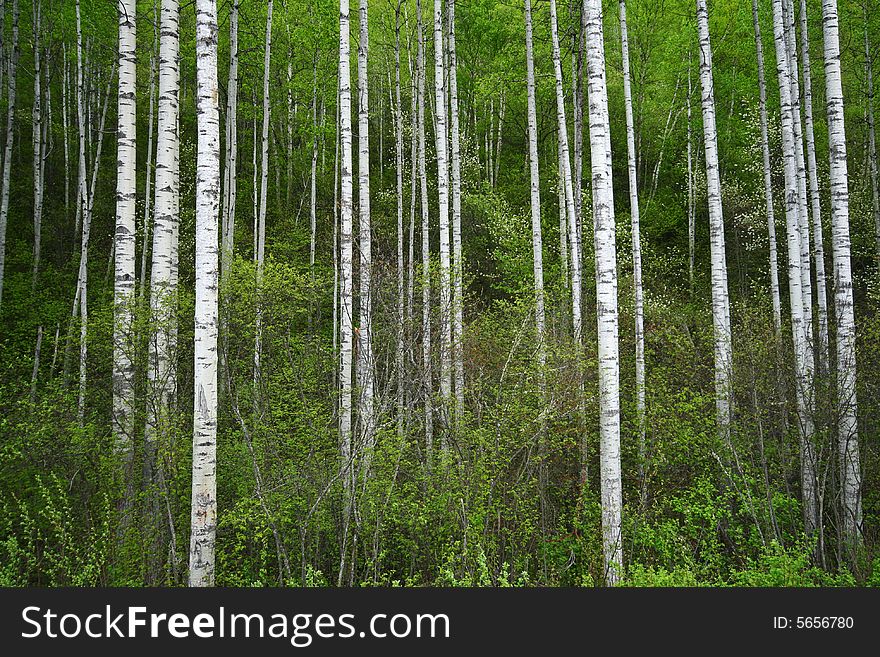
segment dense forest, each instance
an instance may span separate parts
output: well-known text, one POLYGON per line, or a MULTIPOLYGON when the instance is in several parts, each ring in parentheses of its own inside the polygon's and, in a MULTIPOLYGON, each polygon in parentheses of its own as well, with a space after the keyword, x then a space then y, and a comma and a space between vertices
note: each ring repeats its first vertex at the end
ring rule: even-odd
POLYGON ((0 457, 0 586, 118 586, 823 586, 880 584, 880 199, 872 64, 880 52, 880 14, 875 0, 207 0, 2 0, 0 42, 0 457))

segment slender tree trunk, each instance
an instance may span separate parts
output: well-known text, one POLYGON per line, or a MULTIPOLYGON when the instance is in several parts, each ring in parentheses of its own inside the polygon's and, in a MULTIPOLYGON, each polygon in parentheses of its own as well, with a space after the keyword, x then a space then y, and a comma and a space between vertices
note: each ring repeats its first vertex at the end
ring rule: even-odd
MULTIPOLYGON (((804 132, 806 143, 806 160, 811 208, 813 237, 813 250, 815 263, 818 330, 818 366, 820 375, 828 371, 829 348, 826 279, 824 256, 824 244, 815 147, 812 101, 812 87, 806 0, 800 0, 801 53, 803 82, 804 132)), ((792 33, 796 32, 792 25, 792 33)))
POLYGON ((858 436, 856 386, 856 345, 851 264, 850 259, 849 200, 847 177, 847 163, 837 4, 837 0, 822 0, 824 55, 830 159, 832 245, 834 272, 835 307, 837 322, 837 347, 836 351, 838 443, 844 538, 852 546, 861 542, 862 507, 861 488, 862 483, 858 436))
POLYGON ((503 88, 499 97, 499 113, 495 145, 493 153, 493 174, 492 176, 493 186, 497 186, 500 169, 500 155, 502 144, 503 131, 506 103, 503 88))
POLYGON ((198 142, 197 146, 196 207, 194 358, 194 397, 191 532, 189 559, 189 585, 195 587, 214 586, 215 542, 217 518, 216 484, 218 289, 218 230, 220 190, 220 140, 217 59, 218 26, 215 0, 197 0, 196 53, 198 142))
MULTIPOLYGON (((370 206, 369 97, 368 76, 368 17, 367 0, 359 0, 358 90, 358 198, 359 220, 359 319, 356 381, 358 390, 358 410, 360 448, 369 452, 373 445, 374 415, 373 395, 374 391, 373 363, 371 334, 372 328, 372 240, 370 206)), ((355 449, 355 459, 359 455, 355 449)))
POLYGON ((148 130, 145 181, 145 199, 143 240, 140 269, 140 304, 145 298, 145 292, 148 286, 147 281, 147 268, 152 222, 152 185, 155 172, 154 130, 154 120, 157 72, 156 67, 158 62, 159 30, 157 5, 154 1, 154 47, 150 62, 150 94, 148 120, 148 130))
POLYGON ((799 220, 801 239, 801 269, 804 316, 807 328, 807 338, 812 358, 813 350, 813 312, 810 243, 810 224, 808 212, 806 163, 804 153, 801 113, 799 75, 792 0, 783 0, 783 22, 789 70, 789 82, 791 86, 791 111, 797 172, 799 220))
POLYGON ((805 529, 811 535, 817 526, 817 506, 813 444, 813 361, 809 347, 809 320, 804 311, 802 283, 802 260, 797 256, 802 252, 801 243, 805 237, 802 233, 799 219, 798 178, 791 90, 790 73, 784 26, 782 0, 773 0, 773 22, 781 105, 781 120, 785 174, 785 190, 790 308, 796 372, 796 388, 801 459, 801 480, 805 529))
POLYGON ((556 91, 558 132, 562 185, 564 191, 571 261, 571 280, 574 343, 580 344, 582 337, 581 266, 580 243, 578 236, 577 220, 574 208, 573 192, 563 89, 563 83, 558 31, 556 0, 550 0, 550 16, 556 91))
POLYGON ((41 29, 41 0, 34 0, 33 5, 32 19, 33 30, 34 84, 33 88, 34 94, 32 108, 33 183, 33 219, 34 241, 31 289, 32 293, 36 291, 38 279, 41 253, 41 241, 43 193, 43 181, 42 177, 44 144, 42 137, 43 128, 42 101, 41 47, 40 43, 41 29))
POLYGON ((395 71, 394 104, 396 189, 397 205, 397 317, 395 357, 396 399, 397 404, 396 413, 398 436, 402 444, 406 431, 405 396, 405 330, 406 324, 405 307, 404 272, 403 178, 403 125, 400 68, 400 48, 401 12, 402 0, 397 0, 395 11, 395 71))
POLYGON ((766 88, 763 49, 758 10, 758 0, 752 0, 752 13, 757 57, 759 92, 759 101, 761 125, 761 139, 763 162, 764 186, 769 244, 770 283, 773 312, 774 331, 777 342, 781 342, 781 307, 778 274, 776 234, 772 184, 772 171, 770 165, 770 158, 768 134, 768 118, 766 102, 766 88))
POLYGON ((269 0, 268 4, 265 37, 264 54, 261 153, 261 170, 259 208, 257 227, 256 262, 256 291, 257 297, 254 362, 255 408, 259 408, 261 394, 260 390, 262 379, 261 359, 262 353, 262 304, 260 300, 264 265, 267 208, 268 198, 269 155, 269 131, 271 118, 270 101, 270 73, 272 34, 273 0, 269 0))
POLYGON ((426 464, 429 472, 432 468, 433 454, 433 392, 431 350, 431 309, 430 232, 426 163, 425 110, 425 90, 426 70, 424 32, 421 5, 421 0, 416 0, 418 40, 417 60, 418 82, 417 88, 418 124, 418 158, 421 198, 422 265, 423 327, 423 386, 425 421, 426 464))
MULTIPOLYGON (((312 152, 310 194, 310 257, 309 261, 312 277, 314 280, 314 269, 316 250, 317 206, 317 174, 318 152, 318 130, 317 107, 317 52, 316 52, 313 67, 312 114, 313 122, 312 152)), ((288 175, 288 187, 291 188, 290 179, 292 175, 288 175)), ((288 198, 289 206, 292 198, 288 198)))
POLYGON ((434 69, 436 126, 435 137, 438 177, 439 252, 440 256, 439 286, 440 290, 440 379, 441 415, 445 431, 441 437, 441 448, 444 453, 447 448, 446 432, 450 426, 450 405, 452 393, 452 372, 451 349, 452 345, 451 302, 449 196, 447 121, 445 95, 446 91, 446 76, 444 64, 442 0, 434 0, 434 69))
POLYGON ((150 275, 150 302, 152 322, 148 374, 151 397, 147 405, 146 438, 148 467, 152 467, 157 443, 170 419, 171 403, 175 389, 173 357, 174 332, 173 328, 176 305, 176 242, 178 215, 178 171, 177 148, 180 80, 178 64, 179 46, 179 0, 162 0, 161 7, 156 157, 153 235, 150 275))
POLYGON ((117 179, 116 202, 114 290, 113 426, 117 447, 124 453, 127 461, 132 456, 134 409, 133 316, 135 293, 135 249, 137 185, 136 172, 137 143, 136 136, 136 10, 136 0, 118 0, 118 33, 119 47, 117 133, 117 179))
POLYGON ((463 346, 463 272, 464 268, 462 248, 461 221, 461 150, 459 98, 457 74, 457 59, 455 29, 455 0, 448 0, 447 6, 448 16, 449 82, 450 110, 451 185, 453 282, 452 298, 453 310, 452 333, 455 403, 455 418, 457 425, 462 422, 464 409, 464 390, 465 382, 463 346))
MULTIPOLYGON (((529 147, 530 197, 535 308, 536 355, 542 395, 546 395, 545 369, 546 365, 544 282, 543 273, 543 255, 537 122, 535 73, 534 68, 532 17, 531 0, 524 0, 527 77, 527 124, 529 147)), ((546 501, 547 477, 545 423, 542 423, 539 440, 539 502, 541 513, 542 530, 546 531, 547 516, 546 501)))
POLYGON ((637 441, 639 453, 640 502, 643 510, 647 507, 647 483, 645 475, 646 437, 645 343, 640 234, 640 223, 638 189, 636 173, 635 142, 630 74, 629 49, 626 15, 626 0, 620 0, 619 4, 622 56, 624 96, 627 134, 628 171, 631 218, 635 325, 636 353, 636 410, 638 433, 637 441))
POLYGON ((8 62, 7 60, 8 71, 7 119, 6 138, 3 163, 2 193, 0 193, 0 306, 2 306, 5 266, 6 236, 9 212, 10 180, 15 119, 17 66, 19 54, 18 38, 19 34, 19 9, 18 0, 13 0, 12 23, 12 42, 8 62))
POLYGON ((341 219, 340 242, 340 346, 339 355, 340 363, 339 384, 340 390, 339 413, 339 425, 344 496, 342 560, 339 573, 340 584, 345 570, 346 538, 352 509, 352 498, 354 491, 352 460, 352 371, 354 327, 353 322, 353 183, 352 160, 352 117, 350 71, 350 19, 349 0, 340 0, 339 87, 341 150, 341 178, 340 211, 341 219))
POLYGON ((699 37, 700 61, 700 75, 702 91, 702 104, 710 232, 712 306, 715 350, 715 378, 717 423, 719 434, 725 445, 729 445, 731 416, 733 403, 732 386, 733 362, 724 229, 720 178, 718 164, 718 152, 711 48, 706 0, 697 0, 697 22, 699 37))
POLYGON ((38 328, 34 356, 30 389, 30 395, 29 399, 31 404, 35 404, 40 362, 41 350, 43 335, 43 327, 41 324, 38 328))
POLYGON ((227 85, 226 134, 226 158, 223 183, 222 229, 221 274, 225 282, 227 278, 234 253, 234 242, 237 187, 237 157, 238 149, 237 126, 238 91, 238 25, 240 0, 233 0, 230 18, 230 60, 227 85))
MULTIPOLYGON (((64 197, 65 219, 69 221, 70 187, 70 179, 68 119, 69 118, 68 97, 68 69, 67 46, 64 42, 62 45, 62 111, 63 115, 62 119, 64 158, 64 197)), ((2 78, 2 66, 0 66, 0 78, 2 78)))

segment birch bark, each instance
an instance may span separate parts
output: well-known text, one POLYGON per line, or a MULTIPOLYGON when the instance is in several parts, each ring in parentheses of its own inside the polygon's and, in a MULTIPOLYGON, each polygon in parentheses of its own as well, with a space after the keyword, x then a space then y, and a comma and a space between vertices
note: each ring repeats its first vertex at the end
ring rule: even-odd
POLYGON ((189 586, 194 587, 209 587, 214 585, 216 527, 217 523, 216 474, 218 335, 218 231, 220 188, 220 132, 217 61, 218 30, 216 0, 197 0, 196 46, 197 107, 196 235, 195 256, 194 381, 193 450, 191 510, 191 535, 189 557, 189 586))

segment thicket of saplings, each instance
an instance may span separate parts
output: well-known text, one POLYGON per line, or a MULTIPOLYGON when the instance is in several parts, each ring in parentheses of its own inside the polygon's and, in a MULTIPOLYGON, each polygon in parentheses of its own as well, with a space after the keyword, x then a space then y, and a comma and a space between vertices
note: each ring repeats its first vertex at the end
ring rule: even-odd
MULTIPOLYGON (((308 267, 308 225, 270 209, 272 247, 259 297, 262 307, 263 355, 260 379, 254 379, 255 275, 251 258, 240 255, 222 292, 221 387, 218 445, 218 584, 236 586, 304 585, 473 586, 595 585, 603 582, 598 465, 598 398, 591 241, 585 233, 585 347, 577 350, 571 341, 569 300, 561 283, 548 287, 548 363, 543 373, 536 367, 528 219, 504 200, 523 192, 525 176, 514 168, 507 185, 467 184, 463 220, 468 268, 465 341, 466 415, 458 425, 444 427, 438 398, 433 457, 424 448, 419 311, 407 331, 405 434, 400 439, 395 413, 394 343, 397 327, 394 199, 384 198, 373 205, 375 245, 374 339, 378 360, 376 448, 360 461, 350 535, 343 536, 343 504, 335 398, 337 361, 332 341, 333 265, 327 248, 312 275, 308 267), (581 447, 589 456, 582 476, 581 447)), ((806 538, 799 500, 798 444, 789 334, 775 340, 766 285, 757 275, 766 254, 740 243, 735 223, 730 236, 736 410, 730 444, 720 441, 715 424, 707 253, 699 249, 694 290, 687 283, 687 246, 646 230, 647 447, 639 454, 635 417, 632 298, 626 215, 618 233, 621 321, 625 568, 628 585, 880 585, 880 564, 875 556, 879 497, 875 418, 880 417, 880 320, 870 312, 864 281, 858 291, 859 408, 864 473, 864 543, 854 555, 840 541, 830 377, 821 378, 816 406, 817 446, 823 508, 821 531, 806 538)), ((100 257, 91 261, 88 408, 83 426, 77 421, 78 346, 69 331, 69 290, 75 289, 75 265, 47 266, 46 279, 60 282, 31 294, 27 244, 11 234, 0 347, 0 585, 179 585, 185 583, 191 467, 192 287, 192 197, 181 199, 181 283, 173 326, 149 327, 148 302, 137 307, 135 364, 144 373, 148 337, 158 328, 173 337, 176 391, 172 414, 161 418, 155 440, 147 444, 139 432, 135 460, 126 476, 111 435, 112 281, 100 257), (32 386, 36 326, 45 325, 41 367, 32 386)), ((651 211, 662 216, 652 225, 680 222, 680 190, 661 191, 651 211)), ((762 203, 759 176, 753 189, 725 188, 725 204, 762 203)), ((151 389, 139 374, 137 426, 142 428, 151 389)), ((855 193, 852 222, 868 226, 866 199, 855 193)), ((99 196, 96 217, 112 218, 112 189, 99 196)), ((547 279, 560 282, 559 257, 549 248, 547 279)), ((545 209, 546 244, 554 243, 555 207, 545 209)), ((415 299, 422 298, 417 268, 415 299)))

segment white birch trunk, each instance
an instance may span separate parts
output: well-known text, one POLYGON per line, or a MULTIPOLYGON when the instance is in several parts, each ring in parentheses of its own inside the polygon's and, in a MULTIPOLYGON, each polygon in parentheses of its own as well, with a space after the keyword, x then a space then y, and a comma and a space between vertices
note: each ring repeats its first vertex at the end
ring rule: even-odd
POLYGON ((15 117, 17 68, 19 53, 18 41, 19 31, 19 9, 18 0, 13 0, 12 23, 12 41, 9 57, 6 63, 8 67, 7 113, 6 138, 3 161, 2 193, 0 193, 0 306, 2 306, 5 266, 6 236, 9 212, 10 183, 15 117))
MULTIPOLYGON (((806 0, 800 0, 801 53, 803 82, 804 132, 806 147, 806 163, 809 186, 809 195, 812 220, 813 242, 813 252, 815 264, 818 331, 818 366, 820 374, 828 371, 829 348, 826 282, 822 220, 815 147, 812 101, 812 87, 806 0)), ((792 25, 792 34, 795 31, 792 25)))
POLYGON ((810 224, 808 212, 806 164, 803 145, 803 131, 801 115, 799 75, 792 0, 783 0, 783 21, 789 71, 789 82, 791 86, 791 106, 793 134, 797 170, 799 221, 801 238, 801 272, 805 322, 807 327, 807 339, 812 359, 813 349, 813 309, 810 246, 810 224))
POLYGON ((234 251, 234 242, 237 188, 237 157, 238 149, 237 126, 238 91, 238 25, 240 0, 233 0, 230 18, 230 59, 227 88, 226 130, 226 159, 223 182, 222 228, 221 274, 225 281, 230 269, 234 251))
POLYGON ((213 586, 215 571, 215 543, 217 519, 216 473, 218 334, 218 233, 220 182, 220 140, 217 59, 218 26, 215 0, 197 0, 196 49, 197 104, 196 232, 195 257, 194 388, 193 448, 191 511, 191 536, 189 558, 189 585, 193 587, 213 586))
MULTIPOLYGON (((314 61, 313 70, 312 111, 313 127, 311 173, 310 184, 310 251, 309 260, 312 277, 314 277, 314 269, 316 250, 317 208, 317 182, 318 146, 317 90, 317 55, 314 61)), ((293 172, 289 172, 288 181, 288 206, 291 201, 292 186, 290 180, 293 172)), ((289 161, 292 161, 292 155, 289 153, 289 161)), ((292 139, 292 133, 288 136, 292 139)))
POLYGON ((834 274, 835 309, 837 320, 837 389, 838 445, 843 517, 843 535, 852 544, 861 542, 862 504, 861 487, 862 481, 858 438, 856 384, 856 340, 850 255, 849 202, 844 111, 841 72, 837 0, 823 0, 822 5, 827 114, 829 134, 831 198, 832 247, 834 274))
POLYGON ((646 503, 645 459, 646 455, 646 408, 645 363, 644 308, 642 281, 639 202, 636 167, 634 123, 633 119, 628 36, 626 16, 626 0, 620 0, 619 4, 625 112, 627 135, 628 174, 631 217, 634 300, 636 352, 635 372, 636 378, 636 409, 638 433, 637 441, 639 453, 640 493, 642 508, 646 503))
POLYGON ((772 184, 772 171, 770 165, 770 156, 768 134, 768 118, 766 102, 766 88, 763 46, 761 36, 758 9, 758 0, 752 0, 752 12, 757 58, 757 65, 759 88, 759 102, 761 126, 761 139, 763 163, 764 186, 768 233, 769 249, 770 282, 773 313, 774 331, 777 341, 781 341, 781 307, 778 274, 776 231, 772 184))
POLYGON ((463 261, 461 227, 461 147, 457 69, 457 59, 455 29, 455 0, 448 0, 447 8, 448 18, 449 84, 450 110, 451 187, 452 237, 453 284, 452 297, 453 313, 452 322, 452 337, 455 401, 455 420, 458 424, 462 423, 464 408, 464 392, 465 380, 463 346, 463 261))
POLYGON ((127 460, 131 455, 133 446, 134 377, 132 325, 135 293, 135 248, 137 184, 136 175, 136 91, 136 0, 118 0, 118 34, 119 48, 117 117, 117 170, 114 285, 113 426, 117 448, 124 452, 127 460))
POLYGON ((41 26, 41 0, 34 0, 33 4, 32 21, 33 28, 32 32, 33 40, 34 72, 32 115, 33 180, 33 220, 34 240, 31 291, 35 292, 37 285, 41 253, 41 247, 43 191, 43 159, 44 145, 42 137, 43 127, 41 81, 42 83, 40 34, 41 26))
POLYGON ((796 390, 801 461, 801 481, 805 529, 809 535, 816 529, 817 510, 813 445, 813 362, 809 346, 810 322, 804 311, 802 283, 802 261, 799 257, 803 236, 799 219, 798 178, 790 78, 791 69, 788 60, 788 49, 786 44, 782 0, 773 0, 773 19, 781 108, 781 120, 785 177, 785 199, 787 232, 790 309, 793 345, 795 358, 796 390))
POLYGON ((374 389, 372 346, 371 332, 372 328, 372 243, 370 203, 369 100, 368 71, 368 19, 367 0, 359 0, 358 82, 358 160, 359 256, 359 319, 357 364, 358 410, 360 447, 368 451, 372 448, 374 423, 373 393, 374 389))
POLYGON ((350 29, 349 0, 340 0, 339 91, 341 148, 340 241, 340 364, 339 383, 340 389, 339 424, 342 464, 342 479, 346 497, 344 519, 346 532, 350 509, 350 497, 354 491, 351 462, 352 456, 352 368, 354 328, 353 321, 353 183, 352 160, 352 117, 350 71, 350 29))
MULTIPOLYGON (((440 290, 440 377, 441 412, 444 427, 448 429, 450 422, 449 414, 452 391, 452 363, 451 358, 452 338, 451 315, 451 281, 448 154, 446 100, 446 79, 444 63, 442 0, 434 0, 434 69, 436 126, 435 137, 438 177, 439 250, 440 258, 439 284, 440 290)), ((441 438, 441 449, 445 452, 447 447, 445 431, 441 438)))
POLYGON ((416 0, 418 40, 417 59, 418 83, 417 87, 418 123, 418 162, 421 198, 422 265, 423 329, 423 387, 425 422, 425 437, 426 463, 428 471, 432 469, 433 453, 433 390, 431 352, 431 310, 430 233, 426 162, 425 94, 426 66, 423 20, 420 0, 416 0))
POLYGON ((712 307, 714 334, 716 403, 717 423, 719 434, 725 445, 729 444, 732 407, 732 374, 733 370, 730 316, 726 261, 724 227, 719 169, 711 48, 706 0, 696 0, 700 58, 700 76, 702 92, 702 105, 710 232, 712 307))
POLYGON ((406 430, 405 397, 405 330, 406 324, 405 307, 404 271, 403 176, 403 123, 401 89, 400 52, 401 8, 402 0, 397 0, 395 11, 395 38, 394 47, 395 61, 394 111, 397 221, 397 315, 395 360, 396 398, 397 405, 396 413, 398 437, 403 445, 406 430))
POLYGON ((154 2, 154 46, 150 61, 150 94, 148 120, 147 152, 145 178, 145 206, 143 218, 143 239, 140 269, 140 278, 139 303, 144 302, 147 286, 147 266, 151 241, 152 213, 153 206, 152 185, 155 173, 154 122, 158 56, 159 36, 158 9, 154 2))
POLYGON ((256 290, 257 298, 254 357, 255 406, 260 403, 262 339, 262 305, 259 298, 261 293, 264 266, 269 166, 269 130, 271 117, 270 100, 270 71, 272 36, 273 0, 268 1, 264 48, 264 54, 261 151, 261 168, 259 209, 257 225, 256 258, 256 290))
POLYGON ((178 217, 177 152, 179 103, 178 96, 180 90, 178 61, 179 49, 179 0, 161 0, 158 103, 153 236, 150 276, 150 305, 153 324, 149 356, 148 379, 152 398, 148 401, 145 437, 150 454, 154 452, 161 428, 168 420, 169 407, 174 391, 174 369, 172 361, 174 311, 176 307, 175 245, 178 217))
MULTIPOLYGON (((620 456, 620 419, 617 284, 615 229, 609 114, 608 110, 601 0, 587 0, 587 88, 593 204, 595 235, 599 381, 599 419, 600 477, 603 544, 606 585, 615 585, 623 575, 623 560, 621 531, 622 491, 620 456)), ((621 13, 621 26, 625 26, 625 14, 621 13)))
POLYGON ((561 61, 559 44, 556 0, 550 0, 550 16, 557 105, 557 121, 562 184, 564 192, 569 239, 571 266, 571 286, 573 331, 575 344, 580 344, 582 337, 581 267, 580 242, 574 205, 571 168, 570 164, 561 61))

